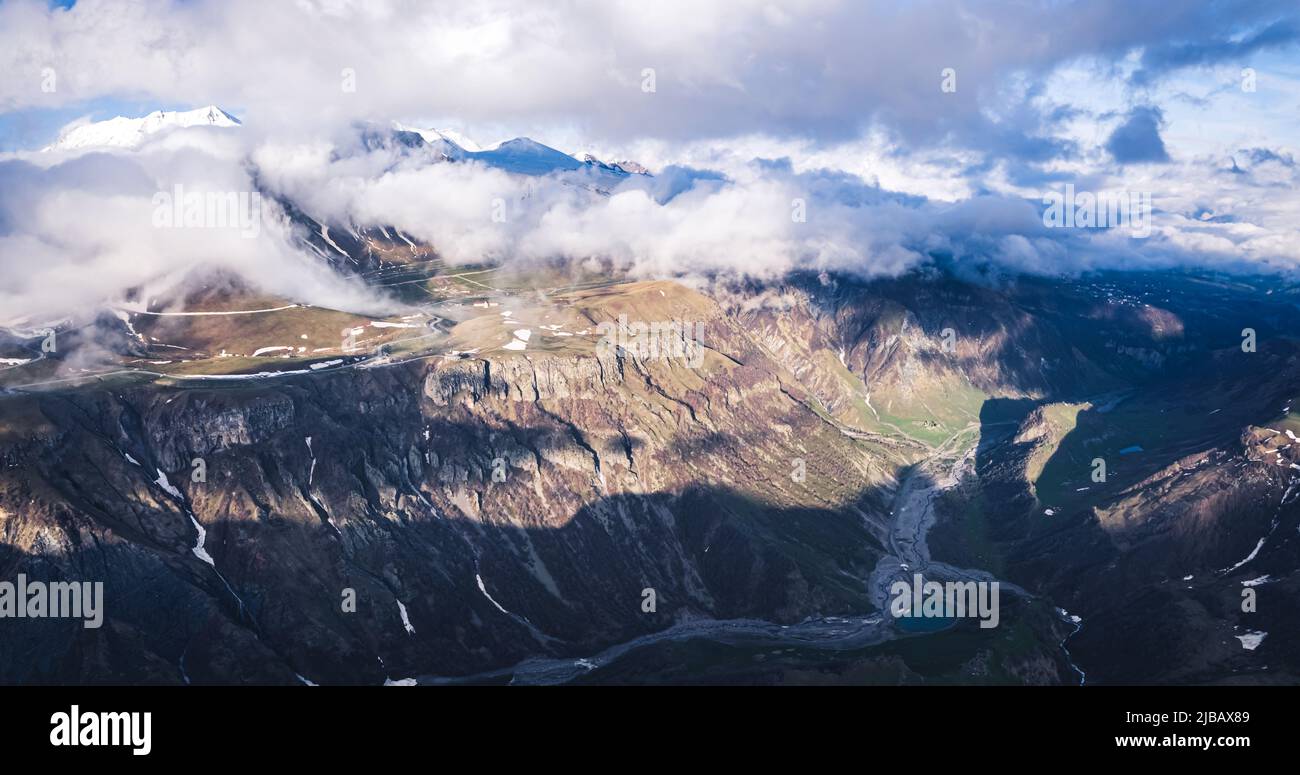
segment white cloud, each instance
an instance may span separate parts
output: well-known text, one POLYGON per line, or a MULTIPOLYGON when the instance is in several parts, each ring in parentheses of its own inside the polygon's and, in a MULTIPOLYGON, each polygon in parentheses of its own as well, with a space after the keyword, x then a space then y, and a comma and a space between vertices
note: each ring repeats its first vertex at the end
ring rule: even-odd
POLYGON ((222 270, 241 277, 262 291, 345 309, 377 309, 377 298, 358 284, 343 279, 293 246, 288 222, 267 201, 254 210, 253 189, 236 139, 188 130, 186 138, 173 134, 137 153, 32 154, 0 160, 0 304, 6 321, 23 318, 46 320, 119 298, 126 289, 148 287, 154 293, 177 289, 199 269, 222 270), (159 194, 173 195, 178 184, 185 193, 245 192, 252 229, 211 224, 195 228, 159 228, 155 219, 159 194))
POLYGON ((0 3, 0 112, 87 105, 99 98, 139 97, 165 106, 221 105, 246 121, 237 132, 177 131, 157 137, 135 153, 87 156, 17 154, 0 167, 0 264, 13 279, 0 284, 5 309, 46 309, 214 264, 245 274, 266 289, 356 304, 355 290, 292 247, 283 223, 271 219, 257 240, 146 228, 150 196, 179 182, 198 190, 251 190, 250 168, 261 184, 333 223, 390 224, 430 242, 452 262, 599 258, 644 276, 725 270, 768 276, 799 268, 894 274, 935 252, 1038 272, 1201 263, 1300 262, 1296 167, 1284 161, 1297 138, 1277 119, 1294 100, 1296 76, 1266 59, 1267 109, 1223 89, 1232 67, 1212 63, 1196 71, 1211 80, 1199 84, 1185 71, 1134 90, 1127 82, 1148 46, 1168 41, 1204 41, 1264 19, 1250 4, 1174 14, 1133 10, 1127 3, 1030 4, 992 20, 983 5, 954 1, 907 4, 814 0, 773 5, 765 0, 537 3, 310 0, 270 4, 251 0, 158 0, 133 5, 83 0, 67 12, 34 0, 0 3), (481 140, 529 134, 566 150, 589 150, 606 159, 633 158, 660 172, 653 180, 635 178, 603 197, 569 181, 515 176, 477 164, 419 165, 388 152, 357 153, 352 122, 442 117, 481 140), (1124 233, 1047 230, 1038 215, 1042 195, 1069 181, 1089 190, 1150 191, 1158 209, 1151 238, 1133 241, 1124 233), (1114 166, 1102 145, 1137 99, 1166 109, 1167 165, 1114 166), (1262 109, 1270 130, 1228 131, 1222 105, 1243 116, 1262 109), (956 67, 959 89, 950 95, 939 90, 941 68, 956 67), (1238 173, 1228 171, 1246 142, 1276 154, 1240 155, 1238 173), (44 67, 57 73, 57 90, 41 89, 44 67), (654 68, 655 91, 643 91, 644 68, 654 68), (806 223, 790 217, 798 199, 806 202, 806 223), (355 73, 356 91, 345 90, 345 70, 355 73), (495 201, 504 202, 504 222, 493 220, 495 201))

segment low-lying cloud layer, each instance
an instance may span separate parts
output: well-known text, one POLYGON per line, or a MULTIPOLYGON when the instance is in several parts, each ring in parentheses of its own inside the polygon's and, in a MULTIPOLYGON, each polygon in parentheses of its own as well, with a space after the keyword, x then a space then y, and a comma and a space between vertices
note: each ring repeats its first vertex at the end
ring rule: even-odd
POLYGON ((896 275, 941 255, 969 265, 989 264, 1031 273, 1077 272, 1089 269, 1198 265, 1228 268, 1300 262, 1293 199, 1279 207, 1270 197, 1297 184, 1294 160, 1260 148, 1223 161, 1194 161, 1180 174, 1158 173, 1146 182, 1168 192, 1155 200, 1142 234, 1126 223, 1105 223, 1104 205, 1094 221, 1063 229, 1045 221, 1042 193, 1033 197, 983 192, 950 203, 889 190, 850 173, 821 168, 799 170, 790 159, 757 159, 715 170, 675 166, 655 176, 597 176, 589 170, 523 176, 474 161, 443 161, 389 146, 363 151, 358 144, 256 142, 256 134, 203 128, 172 131, 136 149, 74 155, 30 154, 0 163, 0 256, 7 279, 0 296, 10 316, 75 310, 134 286, 158 293, 198 268, 224 268, 264 291, 325 306, 375 309, 374 296, 338 276, 293 241, 290 225, 268 196, 262 200, 257 229, 189 227, 169 210, 177 184, 190 195, 254 191, 253 174, 265 192, 286 198, 316 220, 337 226, 392 226, 435 247, 451 264, 568 260, 649 277, 727 273, 772 279, 793 270, 831 270, 867 276, 896 275), (1165 175, 1177 180, 1205 174, 1216 179, 1213 197, 1172 186, 1165 175), (1245 202, 1245 213, 1219 206, 1221 201, 1245 202))
POLYGON ((173 296, 197 270, 226 270, 242 278, 261 291, 346 308, 378 307, 377 298, 292 244, 289 222, 263 201, 259 211, 246 213, 255 219, 255 234, 232 219, 226 227, 207 222, 190 226, 166 215, 176 210, 169 201, 178 190, 199 196, 243 192, 248 205, 257 206, 239 138, 200 131, 174 135, 136 152, 97 152, 71 156, 35 154, 0 160, 0 306, 0 324, 27 319, 37 322, 88 310, 101 303, 122 300, 125 290, 136 289, 142 299, 173 296))
POLYGON ((839 169, 796 165, 790 158, 715 159, 718 168, 671 166, 654 177, 635 176, 595 182, 604 189, 594 193, 581 172, 540 177, 515 175, 474 162, 430 163, 380 152, 337 159, 326 146, 313 150, 263 145, 253 156, 266 181, 323 220, 362 225, 391 224, 432 244, 453 264, 478 261, 607 260, 637 276, 666 276, 722 271, 771 278, 796 269, 845 271, 865 276, 895 275, 941 254, 968 263, 993 263, 1028 273, 1072 273, 1099 268, 1151 268, 1193 264, 1218 268, 1293 267, 1300 262, 1296 198, 1278 194, 1297 186, 1297 169, 1290 158, 1257 148, 1224 158, 1195 159, 1171 166, 1149 167, 1139 176, 1093 174, 1079 185, 1080 198, 1122 195, 1145 205, 1144 229, 1105 221, 1104 211, 1091 227, 1057 228, 1045 221, 1046 195, 1059 196, 1066 184, 1057 182, 1000 193, 984 191, 949 201, 893 190, 839 169))

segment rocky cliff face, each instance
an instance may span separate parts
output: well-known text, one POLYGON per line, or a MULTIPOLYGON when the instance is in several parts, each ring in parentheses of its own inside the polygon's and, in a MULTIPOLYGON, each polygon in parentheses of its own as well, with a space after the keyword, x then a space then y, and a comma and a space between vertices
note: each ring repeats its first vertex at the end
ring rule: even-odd
MULTIPOLYGON (((864 617, 878 610, 869 587, 881 556, 897 557, 901 506, 937 501, 930 543, 935 564, 983 570, 1027 592, 1008 599, 1003 628, 976 642, 959 630, 873 650, 867 644, 761 673, 771 653, 711 650, 703 640, 645 657, 659 679, 698 680, 679 657, 735 680, 930 680, 923 644, 933 637, 954 645, 952 665, 932 668, 941 680, 1073 681, 1061 638, 1094 680, 1257 680, 1294 675, 1296 541, 1295 420, 1289 413, 1298 360, 1289 339, 1268 340, 1253 361, 1233 347, 1240 300, 1198 297, 1187 309, 1119 312, 1073 288, 1001 290, 933 277, 864 284, 833 278, 795 278, 781 285, 714 288, 707 297, 670 283, 639 283, 575 295, 564 310, 573 330, 617 319, 699 321, 703 348, 699 360, 572 344, 361 359, 344 368, 270 378, 148 381, 108 376, 93 384, 0 395, 0 578, 103 581, 105 626, 84 630, 79 620, 32 620, 8 629, 0 649, 0 682, 380 683, 404 678, 479 674, 538 658, 576 658, 687 622, 744 618, 797 627, 809 617, 864 617), (1253 619, 1239 611, 1242 588, 1256 589, 1262 607, 1253 619), (1257 650, 1244 652, 1236 637, 1249 628, 1270 633, 1257 650), (1160 353, 1160 358, 1115 358, 1116 343, 1160 353), (1054 614, 1054 605, 1084 617, 1083 630, 1054 614), (1098 457, 1108 464, 1104 482, 1091 478, 1098 457)), ((452 343, 501 329, 494 310, 451 331, 452 343)), ((848 626, 833 618, 812 625, 820 635, 848 626)))
POLYGON ((172 389, 152 385, 40 395, 22 406, 41 426, 6 441, 0 483, 4 570, 105 581, 107 624, 99 631, 56 625, 7 653, 0 670, 8 681, 79 680, 118 677, 159 681, 279 681, 380 682, 412 675, 456 675, 511 664, 531 655, 579 654, 693 617, 755 617, 790 623, 810 615, 870 610, 860 582, 874 565, 892 467, 818 415, 796 380, 720 316, 709 322, 708 354, 699 370, 672 359, 641 360, 622 351, 565 356, 446 357, 228 387, 172 389), (343 610, 355 592, 355 612, 343 610))

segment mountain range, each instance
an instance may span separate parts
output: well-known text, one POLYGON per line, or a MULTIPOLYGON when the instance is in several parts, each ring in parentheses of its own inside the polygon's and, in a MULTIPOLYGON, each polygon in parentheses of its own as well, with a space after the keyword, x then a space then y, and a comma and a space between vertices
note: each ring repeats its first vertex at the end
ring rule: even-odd
MULTIPOLYGON (((1293 410, 1300 373, 1300 286, 1272 277, 1177 270, 1044 276, 973 270, 936 251, 927 264, 888 278, 801 270, 771 280, 720 275, 649 279, 590 262, 451 264, 434 245, 383 222, 341 223, 267 188, 307 255, 394 300, 390 314, 364 314, 267 294, 228 269, 197 274, 175 297, 126 296, 48 324, 59 345, 34 324, 0 330, 0 576, 104 581, 105 626, 42 619, 9 629, 0 648, 0 682, 378 684, 509 683, 1294 683, 1300 676, 1296 607, 1300 564, 1300 406, 1293 410), (898 619, 890 614, 890 587, 913 577, 1001 585, 999 624, 898 619), (609 332, 626 323, 678 323, 671 337, 694 357, 608 344, 609 332)), ((359 150, 419 154, 430 163, 479 162, 514 176, 580 176, 597 197, 615 182, 648 173, 639 164, 574 157, 524 137, 484 148, 451 131, 373 124, 357 127, 359 150)), ((159 132, 239 126, 225 111, 209 108, 75 126, 53 149, 136 148, 159 132)))
MULTIPOLYGON (((417 128, 395 121, 387 128, 366 127, 362 135, 369 149, 388 143, 396 143, 455 161, 474 160, 505 171, 529 175, 542 175, 558 171, 591 168, 611 175, 648 174, 648 169, 633 161, 605 162, 589 154, 570 155, 526 137, 513 138, 485 148, 462 134, 451 129, 417 128)), ((243 126, 239 120, 219 107, 211 106, 184 111, 155 111, 139 118, 119 117, 95 122, 76 122, 62 130, 57 139, 43 150, 48 151, 74 151, 94 149, 135 149, 151 138, 174 130, 207 127, 226 129, 243 126)))

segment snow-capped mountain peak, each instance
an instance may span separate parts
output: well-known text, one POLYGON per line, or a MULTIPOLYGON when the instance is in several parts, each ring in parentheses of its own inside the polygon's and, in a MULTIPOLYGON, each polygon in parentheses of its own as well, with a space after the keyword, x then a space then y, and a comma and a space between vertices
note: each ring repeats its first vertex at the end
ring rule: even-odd
POLYGON ((394 121, 393 128, 399 131, 411 132, 419 135, 425 142, 435 146, 440 142, 446 142, 466 152, 475 153, 484 150, 481 146, 466 136, 454 130, 431 128, 420 128, 407 125, 394 121))
POLYGON ((454 143, 465 150, 473 153, 482 151, 483 149, 479 144, 462 134, 453 130, 447 129, 437 129, 433 131, 440 136, 454 143))
POLYGON ((518 137, 504 142, 489 150, 472 154, 472 158, 501 169, 524 174, 540 175, 559 170, 573 170, 581 167, 582 163, 570 155, 526 137, 518 137))
POLYGON ((95 147, 133 148, 139 146, 148 136, 167 130, 199 126, 222 127, 236 127, 240 125, 240 121, 218 107, 212 105, 187 111, 155 111, 143 117, 133 118, 120 116, 103 121, 70 125, 63 130, 58 139, 44 150, 66 150, 95 147))
POLYGON ((545 175, 557 172, 571 172, 592 171, 599 175, 625 176, 629 174, 648 174, 644 167, 634 162, 605 162, 590 154, 569 154, 528 137, 518 137, 485 147, 452 130, 415 127, 393 120, 390 136, 367 134, 367 149, 386 147, 395 140, 399 146, 410 148, 423 146, 449 161, 474 161, 509 172, 528 175, 545 175))
POLYGON ((629 160, 605 161, 589 153, 575 153, 574 158, 583 163, 611 171, 632 174, 650 175, 649 169, 637 162, 629 160))

